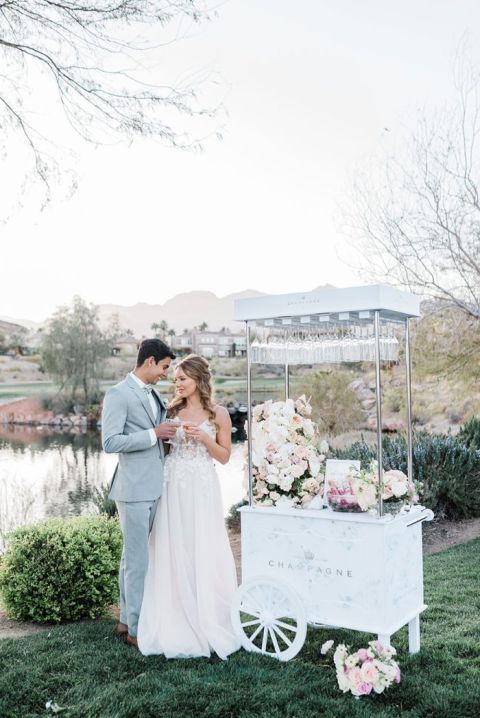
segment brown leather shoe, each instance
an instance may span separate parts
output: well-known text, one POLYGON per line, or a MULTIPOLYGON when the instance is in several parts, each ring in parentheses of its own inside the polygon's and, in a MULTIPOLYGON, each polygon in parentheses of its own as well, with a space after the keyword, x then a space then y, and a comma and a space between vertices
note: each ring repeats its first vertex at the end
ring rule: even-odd
POLYGON ((127 644, 132 646, 133 647, 137 650, 139 650, 137 638, 127 633, 126 642, 127 644))
POLYGON ((125 623, 119 622, 116 626, 114 630, 114 635, 115 637, 124 638, 127 636, 128 632, 128 627, 125 623))

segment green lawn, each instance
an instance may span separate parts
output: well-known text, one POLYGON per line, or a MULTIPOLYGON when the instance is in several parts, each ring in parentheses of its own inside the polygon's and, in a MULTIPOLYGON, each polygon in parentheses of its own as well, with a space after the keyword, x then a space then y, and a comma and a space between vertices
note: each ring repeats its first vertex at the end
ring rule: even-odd
MULTIPOLYGON (((35 382, 22 382, 11 384, 0 383, 0 401, 10 399, 21 397, 34 398, 39 398, 44 395, 51 396, 57 391, 57 387, 54 383, 47 381, 35 382)), ((268 394, 274 396, 283 397, 284 385, 284 379, 275 377, 255 377, 252 382, 253 391, 258 394, 268 394)), ((215 384, 215 388, 220 397, 227 390, 234 390, 238 397, 232 397, 246 400, 246 380, 242 378, 219 377, 215 384)), ((117 382, 114 381, 102 381, 101 388, 105 390, 117 382)), ((163 381, 159 388, 163 392, 170 392, 172 388, 163 381)))
POLYGON ((422 652, 414 657, 408 654, 405 628, 394 639, 402 672, 402 682, 381 696, 365 697, 359 700, 339 692, 331 662, 320 657, 319 648, 331 636, 360 648, 371 636, 344 631, 310 629, 304 648, 294 661, 284 664, 240 651, 225 662, 216 659, 168 661, 160 657, 144 657, 111 637, 114 621, 106 620, 61 627, 26 638, 0 641, 0 715, 4 718, 12 716, 46 716, 45 703, 50 700, 67 709, 60 715, 69 716, 184 718, 197 715, 209 718, 284 718, 354 718, 364 716, 407 716, 411 718, 467 718, 479 715, 480 697, 480 639, 479 622, 480 596, 478 576, 480 539, 425 559, 426 602, 430 605, 422 621, 422 652))

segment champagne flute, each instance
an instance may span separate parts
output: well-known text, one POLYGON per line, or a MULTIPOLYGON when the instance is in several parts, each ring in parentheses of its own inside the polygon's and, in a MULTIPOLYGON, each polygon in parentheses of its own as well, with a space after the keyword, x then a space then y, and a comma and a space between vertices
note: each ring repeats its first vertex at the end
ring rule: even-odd
MULTIPOLYGON (((177 425, 177 431, 181 424, 182 424, 181 420, 177 417, 172 417, 174 418, 167 418, 165 419, 165 423, 169 423, 177 425)), ((171 444, 175 443, 170 439, 169 439, 164 442, 170 444, 171 444)))
POLYGON ((199 426, 199 422, 191 420, 183 420, 182 419, 181 424, 183 428, 185 438, 188 442, 192 440, 190 436, 188 434, 188 429, 194 428, 199 426))

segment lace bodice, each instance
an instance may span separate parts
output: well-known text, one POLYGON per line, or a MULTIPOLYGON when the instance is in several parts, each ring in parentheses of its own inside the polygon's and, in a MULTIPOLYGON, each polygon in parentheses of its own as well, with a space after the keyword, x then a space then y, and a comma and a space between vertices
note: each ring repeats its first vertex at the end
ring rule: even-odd
MULTIPOLYGON (((203 443, 195 440, 189 439, 184 432, 183 426, 179 426, 175 435, 171 440, 171 446, 170 451, 166 458, 170 460, 195 460, 204 459, 211 460, 211 456, 203 443)), ((198 426, 214 438, 216 437, 216 432, 209 420, 205 420, 198 426)))

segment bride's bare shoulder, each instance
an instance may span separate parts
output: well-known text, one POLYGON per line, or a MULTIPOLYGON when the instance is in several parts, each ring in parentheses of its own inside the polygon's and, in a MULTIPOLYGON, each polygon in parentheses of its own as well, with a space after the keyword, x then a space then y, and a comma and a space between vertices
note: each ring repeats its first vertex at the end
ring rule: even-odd
POLYGON ((228 411, 224 406, 220 405, 216 405, 214 408, 215 411, 215 415, 217 422, 221 423, 225 423, 230 420, 230 415, 228 411))

